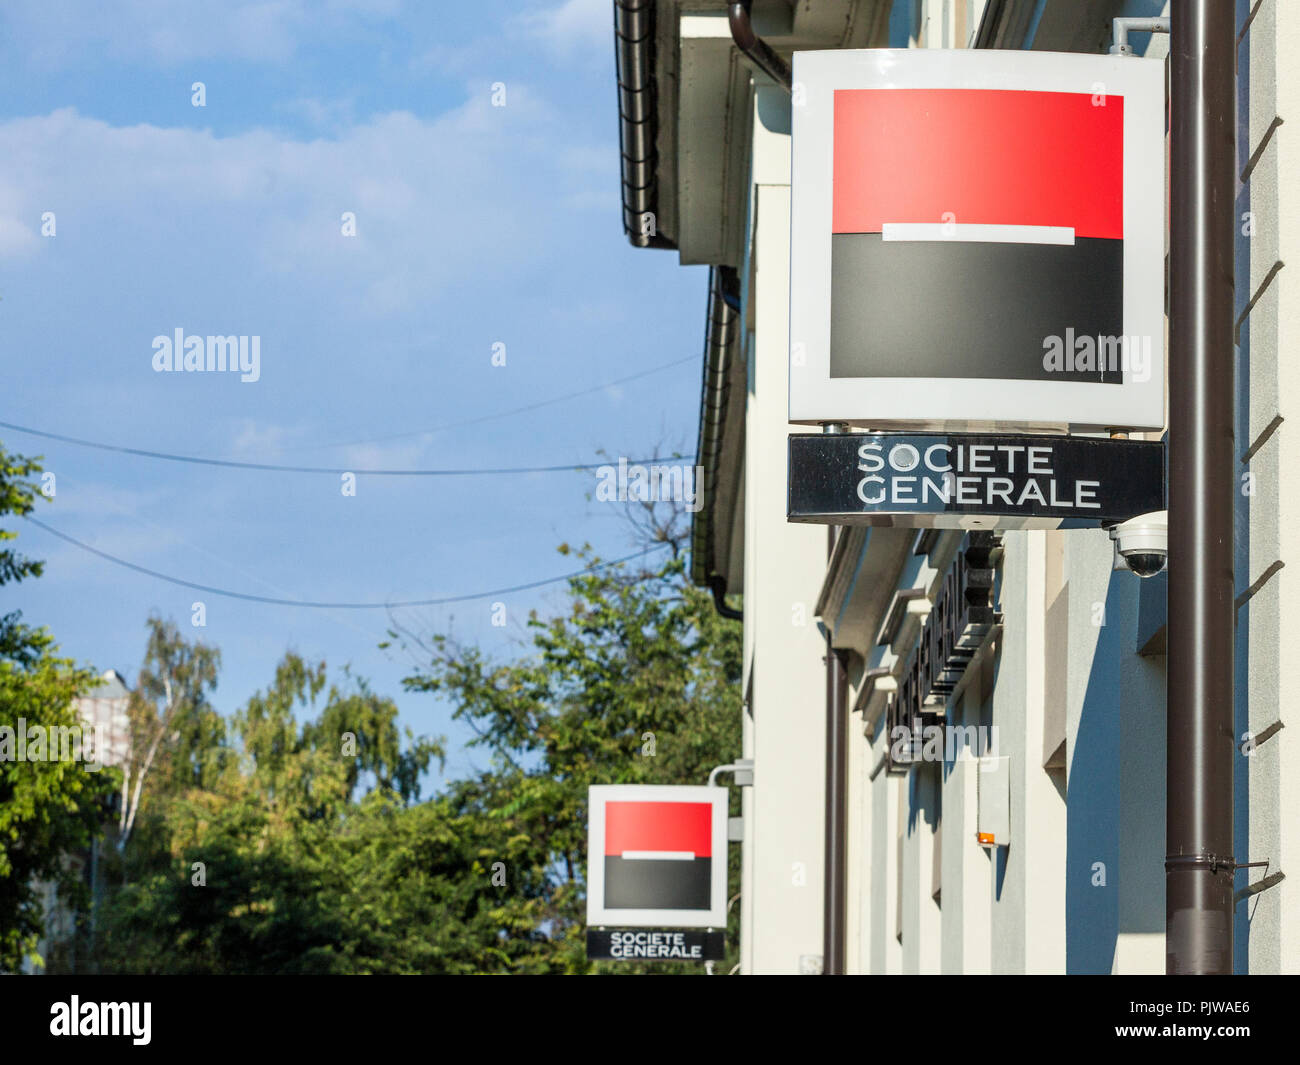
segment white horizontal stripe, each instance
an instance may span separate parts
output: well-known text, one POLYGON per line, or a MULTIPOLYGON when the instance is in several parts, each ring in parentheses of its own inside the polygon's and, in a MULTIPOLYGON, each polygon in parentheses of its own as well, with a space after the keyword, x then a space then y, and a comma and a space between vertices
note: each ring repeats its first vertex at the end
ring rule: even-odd
POLYGON ((691 861, 695 858, 694 852, 684 851, 623 851, 621 857, 626 860, 668 860, 691 861))
POLYGON ((882 228, 882 241, 950 241, 1071 245, 1075 244, 1075 230, 1071 227, 1014 225, 940 223, 883 223, 882 228))

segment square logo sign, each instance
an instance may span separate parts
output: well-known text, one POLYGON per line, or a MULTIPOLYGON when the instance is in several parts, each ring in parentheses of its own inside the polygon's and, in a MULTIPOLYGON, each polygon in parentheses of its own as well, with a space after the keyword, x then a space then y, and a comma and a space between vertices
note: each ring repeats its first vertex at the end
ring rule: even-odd
POLYGON ((1126 57, 1005 51, 872 50, 795 53, 792 122, 792 186, 790 419, 797 422, 845 421, 881 429, 1058 428, 1161 428, 1164 423, 1164 330, 1165 116, 1163 63, 1126 57))
POLYGON ((725 928, 726 904, 728 789, 717 787, 632 785, 606 785, 589 787, 587 926, 725 928))

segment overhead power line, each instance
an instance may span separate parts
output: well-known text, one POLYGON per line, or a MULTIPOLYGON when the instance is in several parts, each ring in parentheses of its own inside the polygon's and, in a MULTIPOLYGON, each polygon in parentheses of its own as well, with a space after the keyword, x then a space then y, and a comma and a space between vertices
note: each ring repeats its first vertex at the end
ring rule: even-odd
POLYGON ((318 450, 336 447, 356 446, 414 437, 470 426, 514 416, 598 392, 681 365, 700 361, 698 355, 693 355, 584 389, 494 413, 437 425, 424 429, 335 443, 298 445, 284 449, 289 451, 318 450))
MULTIPOLYGON (((93 449, 166 461, 259 471, 341 475, 347 473, 371 476, 453 476, 499 475, 593 470, 612 465, 611 461, 523 467, 401 469, 397 468, 331 467, 257 463, 176 454, 152 450, 115 445, 0 421, 0 427, 33 436, 93 449)), ((670 458, 658 457, 630 460, 629 465, 685 460, 694 456, 675 456, 670 458)))
POLYGON ((274 605, 329 609, 387 609, 440 606, 526 591, 589 574, 643 557, 668 545, 664 542, 620 558, 596 563, 566 574, 498 589, 451 596, 418 600, 371 602, 325 602, 268 597, 224 589, 178 578, 139 565, 100 550, 60 531, 33 517, 25 516, 25 520, 57 538, 114 564, 175 585, 229 598, 274 605))

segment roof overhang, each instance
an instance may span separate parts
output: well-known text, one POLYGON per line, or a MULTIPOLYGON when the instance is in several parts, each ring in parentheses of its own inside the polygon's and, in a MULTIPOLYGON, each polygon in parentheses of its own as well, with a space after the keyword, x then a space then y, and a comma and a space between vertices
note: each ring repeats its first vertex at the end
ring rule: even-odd
MULTIPOLYGON (((665 227, 675 241, 682 264, 737 265, 743 260, 754 83, 770 83, 770 79, 734 46, 726 4, 713 0, 663 0, 657 5, 659 110, 660 203, 665 227)), ((761 39, 786 61, 795 50, 858 47, 885 44, 890 0, 822 0, 793 4, 788 0, 753 0, 752 26, 761 39)))

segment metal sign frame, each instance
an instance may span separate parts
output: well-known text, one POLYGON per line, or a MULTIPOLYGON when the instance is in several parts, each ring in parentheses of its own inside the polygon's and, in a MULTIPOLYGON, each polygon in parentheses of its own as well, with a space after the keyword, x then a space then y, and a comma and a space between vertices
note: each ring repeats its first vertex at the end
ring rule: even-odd
MULTIPOLYGON (((794 54, 790 335, 790 421, 805 423, 844 422, 876 429, 941 429, 1066 428, 1083 431, 1113 428, 1158 429, 1164 426, 1165 64, 1115 56, 1018 51, 869 49, 799 52, 794 54), (1004 377, 831 377, 832 264, 835 92, 856 89, 978 89, 1123 96, 1122 335, 1150 338, 1151 361, 1146 379, 1127 373, 1122 383, 1015 379, 1004 377)), ((929 315, 955 315, 941 331, 960 358, 964 321, 939 289, 927 303, 929 315)), ((981 308, 982 313, 1015 317, 1017 306, 981 308)), ((981 224, 970 229, 1007 228, 981 224)), ((905 227, 914 219, 897 219, 905 227)))
POLYGON ((599 926, 639 928, 725 928, 728 860, 728 809, 729 789, 720 787, 659 785, 591 785, 588 790, 587 926, 591 929, 599 926), (704 910, 606 907, 605 872, 606 807, 610 802, 694 803, 711 804, 710 906, 704 910))

